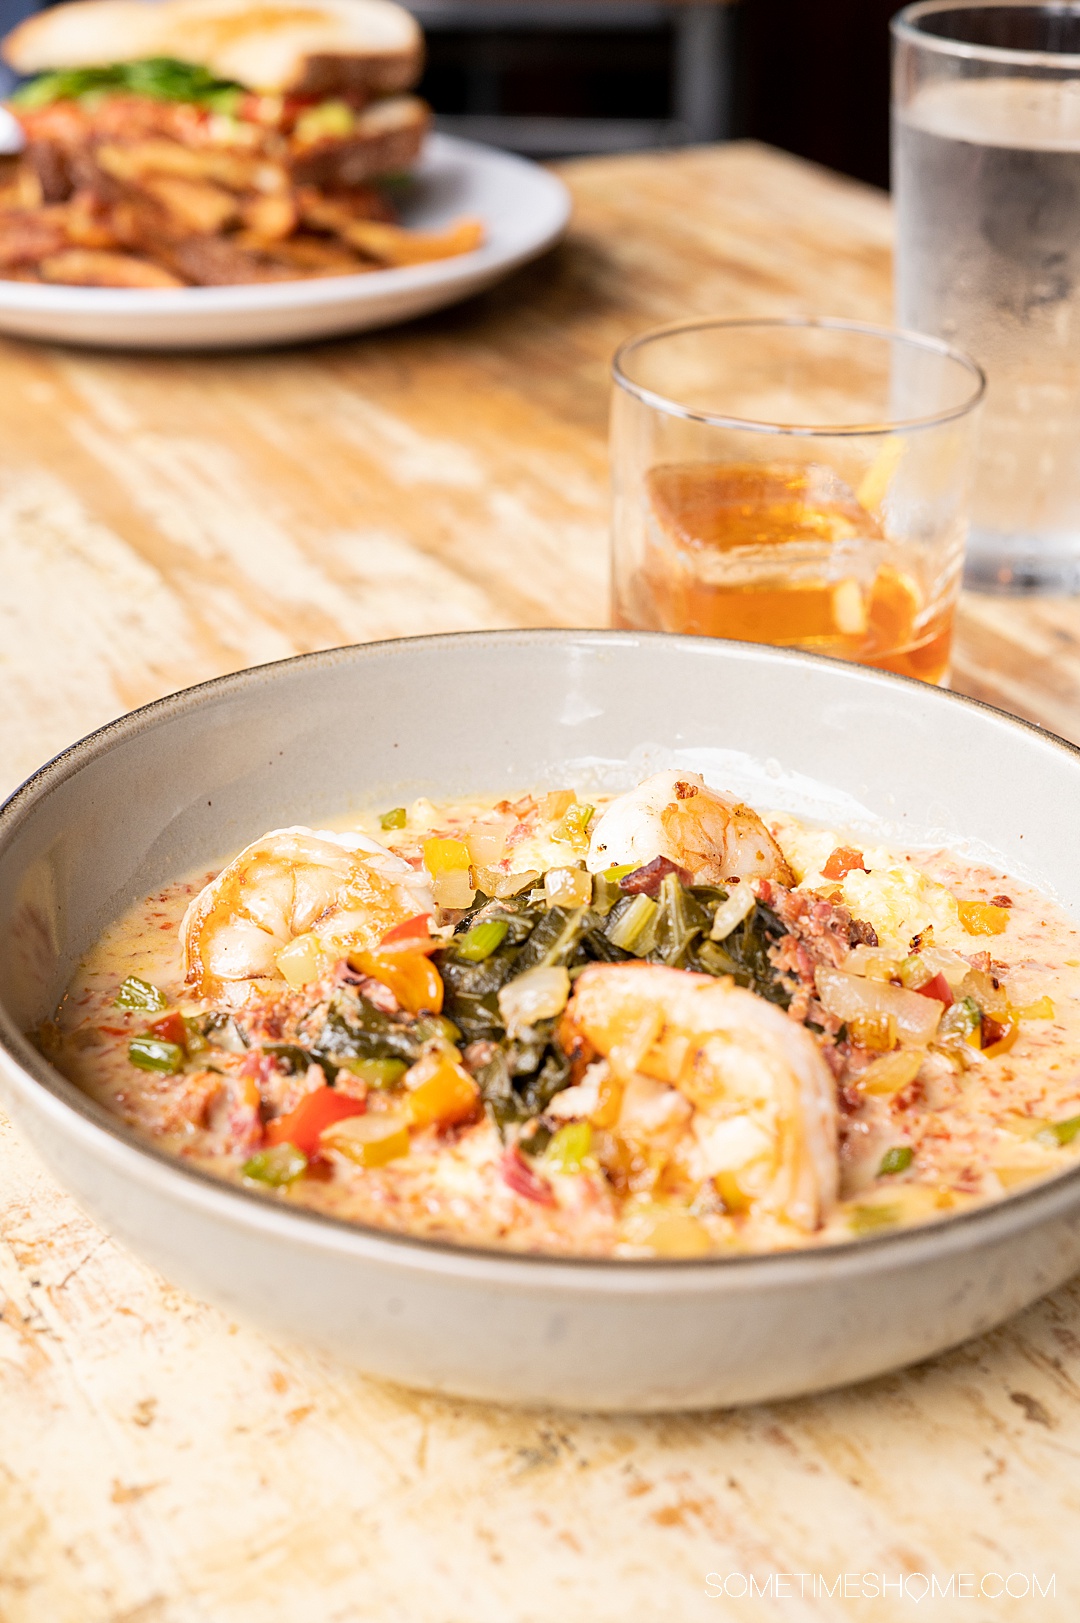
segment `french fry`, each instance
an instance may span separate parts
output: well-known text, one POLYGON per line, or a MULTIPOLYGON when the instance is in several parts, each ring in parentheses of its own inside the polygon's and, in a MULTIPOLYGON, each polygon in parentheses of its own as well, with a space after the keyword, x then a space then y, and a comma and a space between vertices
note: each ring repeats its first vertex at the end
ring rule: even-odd
POLYGON ((283 191, 288 183, 281 167, 247 154, 219 150, 190 148, 166 139, 151 139, 121 145, 109 143, 97 147, 96 158, 101 168, 112 177, 123 182, 139 182, 152 175, 165 175, 195 181, 208 181, 234 191, 257 190, 267 192, 283 191))
POLYGON ((174 288, 184 286, 182 282, 158 265, 126 254, 86 249, 70 249, 44 258, 37 269, 43 281, 60 284, 120 288, 174 288))
POLYGON ((287 238, 296 230, 298 223, 297 209, 294 200, 287 195, 258 195, 241 203, 241 216, 247 232, 255 239, 266 241, 277 241, 287 238))
POLYGON ((170 226, 177 235, 192 233, 216 234, 237 220, 239 212, 236 200, 230 193, 209 183, 170 176, 147 176, 142 183, 142 189, 164 209, 170 226))
POLYGON ((400 267, 454 257, 473 251, 483 243, 484 229, 481 220, 465 218, 441 233, 422 233, 377 221, 353 221, 341 226, 337 233, 351 246, 386 265, 400 267))

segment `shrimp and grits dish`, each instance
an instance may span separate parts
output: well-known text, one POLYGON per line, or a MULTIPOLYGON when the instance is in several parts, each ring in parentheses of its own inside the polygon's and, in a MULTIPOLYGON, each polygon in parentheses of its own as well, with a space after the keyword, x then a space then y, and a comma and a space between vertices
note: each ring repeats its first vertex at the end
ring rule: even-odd
POLYGON ((83 961, 56 1014, 35 1037, 63 1074, 142 1136, 187 1162, 296 1206, 403 1233, 487 1247, 590 1257, 687 1258, 820 1246, 941 1218, 1068 1168, 1080 1154, 1080 934, 1058 905, 1023 883, 946 850, 906 850, 754 809, 695 774, 661 771, 620 796, 560 790, 465 802, 413 801, 336 829, 282 828, 265 833, 224 865, 153 893, 109 928, 83 961))

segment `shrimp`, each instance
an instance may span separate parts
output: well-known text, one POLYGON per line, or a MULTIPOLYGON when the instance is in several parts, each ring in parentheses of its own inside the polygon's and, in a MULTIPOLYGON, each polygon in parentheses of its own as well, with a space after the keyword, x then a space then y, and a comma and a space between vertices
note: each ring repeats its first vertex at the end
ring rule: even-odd
POLYGON ((731 1191, 740 1206, 808 1232, 822 1225, 836 1202, 838 1186, 837 1111, 834 1080, 812 1036, 766 1001, 724 979, 648 964, 593 964, 581 972, 562 1022, 564 1047, 576 1040, 605 1058, 624 1094, 614 1132, 623 1137, 657 1128, 668 1137, 664 1146, 698 1184, 715 1178, 727 1204, 731 1191))
POLYGON ((594 873, 615 865, 643 866, 661 855, 689 872, 694 884, 720 884, 728 878, 767 878, 789 887, 796 881, 778 844, 753 809, 709 788, 699 774, 668 771, 652 776, 611 803, 593 827, 586 866, 594 873))
POLYGON ((269 832, 243 850, 191 902, 179 927, 186 982, 197 995, 222 997, 233 1005, 243 1002, 253 985, 284 979, 294 989, 319 978, 338 958, 374 947, 389 927, 434 907, 428 878, 366 835, 294 827, 269 832))

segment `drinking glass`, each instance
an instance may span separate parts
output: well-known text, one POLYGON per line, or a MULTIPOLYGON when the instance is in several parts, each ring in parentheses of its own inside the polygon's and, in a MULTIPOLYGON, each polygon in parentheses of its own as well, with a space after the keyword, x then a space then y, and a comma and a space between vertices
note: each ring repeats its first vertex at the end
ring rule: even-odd
POLYGON ((652 331, 624 344, 615 357, 611 442, 613 490, 613 621, 616 626, 713 635, 810 649, 940 683, 946 679, 965 542, 974 426, 985 380, 975 363, 937 340, 843 320, 696 320, 652 331))
POLYGON ((970 352, 986 370, 988 382, 968 549, 968 582, 997 592, 1080 591, 1080 3, 1019 4, 1012 0, 926 0, 903 9, 894 20, 893 184, 897 213, 897 319, 901 325, 940 336, 970 352))

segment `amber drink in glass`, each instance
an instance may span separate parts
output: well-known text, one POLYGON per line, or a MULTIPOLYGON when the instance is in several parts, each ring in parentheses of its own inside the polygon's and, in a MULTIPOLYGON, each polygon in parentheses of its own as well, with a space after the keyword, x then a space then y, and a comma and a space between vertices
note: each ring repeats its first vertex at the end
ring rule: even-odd
POLYGON ((649 333, 624 345, 616 357, 612 429, 613 515, 613 622, 618 626, 701 634, 804 648, 938 682, 946 680, 965 543, 974 426, 984 381, 976 364, 937 341, 849 322, 799 321, 695 321, 649 333))

